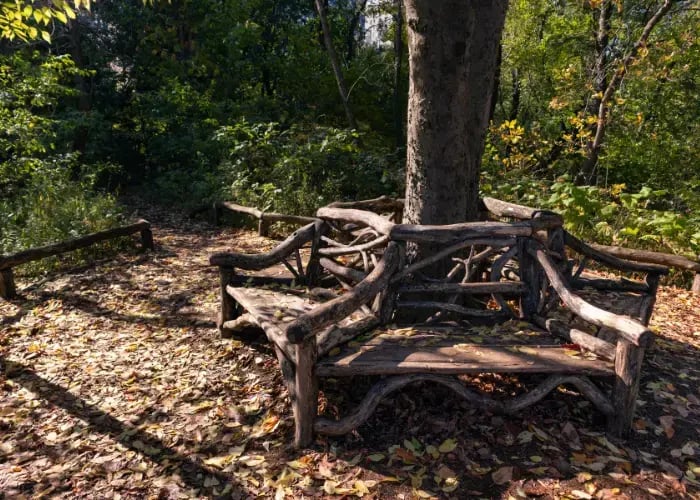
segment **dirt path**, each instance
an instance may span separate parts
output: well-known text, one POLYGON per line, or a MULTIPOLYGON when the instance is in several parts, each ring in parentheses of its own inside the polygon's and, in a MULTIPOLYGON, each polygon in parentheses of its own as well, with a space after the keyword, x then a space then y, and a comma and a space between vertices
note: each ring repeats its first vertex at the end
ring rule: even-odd
MULTIPOLYGON (((208 254, 229 248, 252 253, 273 244, 246 231, 215 228, 149 209, 139 214, 151 219, 158 248, 154 254, 124 254, 84 270, 59 274, 12 302, 0 302, 0 498, 216 498, 362 496, 370 498, 530 498, 700 498, 700 434, 700 320, 700 299, 678 289, 662 288, 653 325, 661 336, 648 358, 641 390, 636 437, 624 443, 607 441, 602 432, 603 424, 585 401, 566 389, 512 419, 477 412, 434 386, 415 386, 400 393, 354 434, 338 439, 319 438, 313 449, 297 452, 289 448, 293 424, 273 353, 265 346, 251 346, 219 338, 213 321, 217 305, 217 274, 206 265, 208 254)), ((324 411, 331 415, 350 398, 360 396, 367 381, 358 380, 351 384, 324 384, 324 411)), ((485 390, 507 391, 517 386, 517 381, 483 377, 473 382, 485 390)))

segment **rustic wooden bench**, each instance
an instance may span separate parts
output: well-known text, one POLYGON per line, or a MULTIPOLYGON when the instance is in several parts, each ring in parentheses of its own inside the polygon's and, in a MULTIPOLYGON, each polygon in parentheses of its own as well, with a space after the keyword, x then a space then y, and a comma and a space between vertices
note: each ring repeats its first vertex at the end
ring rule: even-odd
POLYGON ((623 437, 631 428, 644 352, 654 340, 648 326, 660 276, 668 271, 664 267, 629 262, 596 250, 564 232, 560 216, 485 198, 484 207, 491 218, 510 219, 437 226, 399 224, 368 210, 328 206, 317 211, 318 220, 298 230, 273 250, 259 255, 224 253, 211 256, 210 262, 221 270, 221 311, 218 323, 223 334, 236 335, 262 330, 275 349, 289 393, 295 421, 295 446, 308 446, 315 432, 339 436, 363 424, 384 397, 404 386, 420 381, 441 384, 477 406, 493 412, 513 414, 539 401, 562 384, 572 385, 608 419, 608 432, 623 437), (351 377, 359 375, 382 376, 351 413, 338 421, 317 416, 319 377, 351 377), (468 388, 455 376, 483 373, 544 374, 544 379, 531 390, 504 402, 468 388), (589 275, 585 268, 592 262, 643 277, 643 281, 589 275), (414 245, 431 245, 432 253, 427 258, 408 259, 414 245), (250 275, 276 265, 285 267, 288 277, 250 275), (607 291, 614 292, 615 303, 608 303, 607 291))

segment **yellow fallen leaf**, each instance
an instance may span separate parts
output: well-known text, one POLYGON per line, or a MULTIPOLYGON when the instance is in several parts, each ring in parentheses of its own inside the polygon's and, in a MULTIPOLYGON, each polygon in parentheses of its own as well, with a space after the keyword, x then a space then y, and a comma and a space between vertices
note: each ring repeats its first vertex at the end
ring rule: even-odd
POLYGON ((451 452, 456 448, 457 444, 454 440, 450 438, 442 442, 438 448, 439 453, 447 453, 451 452))
POLYGON ((203 461, 204 464, 207 465, 219 468, 222 468, 232 461, 232 455, 226 455, 224 456, 213 457, 203 461))
POLYGON ((365 495, 370 493, 370 491, 365 482, 361 480, 358 480, 354 482, 353 486, 354 492, 356 495, 361 497, 365 495))
POLYGON ((414 490, 414 494, 421 498, 432 498, 436 496, 435 494, 429 491, 424 490, 420 489, 416 489, 418 490, 414 490))
POLYGON ((368 456, 367 458, 372 462, 377 462, 381 461, 385 459, 385 455, 381 453, 377 453, 369 455, 368 456))

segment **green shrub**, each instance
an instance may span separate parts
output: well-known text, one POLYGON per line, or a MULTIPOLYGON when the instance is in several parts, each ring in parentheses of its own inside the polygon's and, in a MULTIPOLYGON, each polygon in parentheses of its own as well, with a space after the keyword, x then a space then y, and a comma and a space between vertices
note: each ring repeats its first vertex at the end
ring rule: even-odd
MULTIPOLYGON (((111 164, 91 165, 80 165, 78 155, 65 152, 69 149, 57 141, 59 129, 69 125, 53 117, 60 100, 74 95, 74 91, 63 84, 79 72, 68 56, 42 58, 39 54, 17 52, 11 56, 0 58, 0 142, 0 214, 0 253, 10 253, 63 240, 117 225, 123 220, 113 196, 99 192, 94 188, 96 179, 104 172, 116 168, 111 164)), ((52 260, 43 260, 31 266, 23 267, 23 271, 34 271, 51 267, 52 260)))
POLYGON ((214 138, 225 147, 227 152, 218 172, 226 182, 222 195, 239 203, 263 209, 295 214, 312 214, 318 207, 336 200, 362 199, 389 193, 397 194, 400 184, 399 157, 383 145, 370 142, 369 138, 346 130, 309 124, 296 125, 284 130, 276 123, 250 123, 244 120, 233 125, 220 128, 214 138))
POLYGON ((680 202, 671 198, 667 192, 644 187, 636 192, 627 191, 625 184, 616 184, 607 188, 592 186, 577 186, 565 175, 553 181, 544 181, 521 175, 502 178, 485 173, 482 185, 483 194, 539 208, 549 209, 559 213, 564 217, 566 229, 587 241, 605 244, 650 250, 686 256, 695 260, 700 252, 700 213, 696 211, 680 211, 675 208, 680 202))

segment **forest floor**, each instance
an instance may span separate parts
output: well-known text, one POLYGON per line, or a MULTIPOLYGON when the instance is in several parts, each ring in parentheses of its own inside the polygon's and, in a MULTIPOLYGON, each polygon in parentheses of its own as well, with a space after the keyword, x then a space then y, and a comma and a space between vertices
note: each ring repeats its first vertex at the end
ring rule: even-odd
MULTIPOLYGON (((436 386, 411 386, 381 405, 370 420, 348 436, 335 439, 319 437, 310 449, 296 451, 290 447, 294 425, 275 357, 269 347, 220 338, 214 322, 218 301, 218 272, 207 265, 208 254, 229 249, 252 252, 270 248, 275 243, 245 230, 213 227, 170 212, 142 207, 137 215, 152 220, 157 250, 150 253, 127 252, 79 269, 65 270, 40 281, 19 281, 20 299, 0 302, 0 498, 316 498, 320 497, 411 498, 700 498, 700 298, 677 288, 662 287, 652 324, 660 336, 646 358, 634 437, 625 442, 604 438, 604 423, 576 392, 562 389, 516 417, 503 417, 476 410, 436 386)), ((366 381, 338 382, 323 385, 327 415, 361 395, 366 381)), ((508 392, 513 380, 481 377, 482 388, 508 392)))

